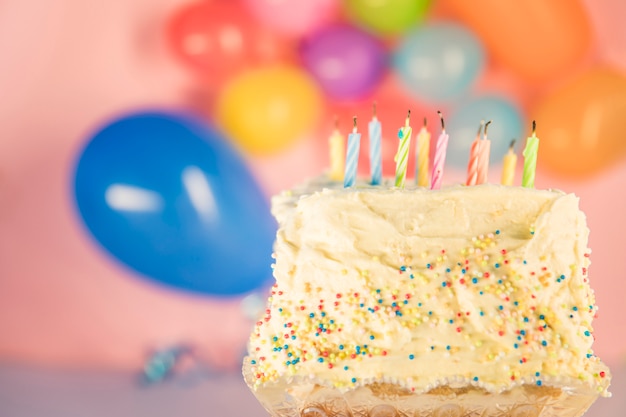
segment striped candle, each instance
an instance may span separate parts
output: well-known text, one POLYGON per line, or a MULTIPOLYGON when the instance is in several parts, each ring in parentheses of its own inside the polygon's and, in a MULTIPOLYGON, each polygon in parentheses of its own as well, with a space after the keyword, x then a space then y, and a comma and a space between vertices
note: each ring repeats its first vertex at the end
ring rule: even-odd
POLYGON ((357 132, 357 120, 355 115, 354 120, 354 125, 352 133, 348 137, 346 161, 344 179, 344 188, 351 187, 355 184, 356 179, 360 145, 361 134, 357 132))
POLYGON ((515 175, 515 171, 517 160, 517 156, 515 153, 514 146, 516 141, 514 139, 510 145, 509 150, 503 159, 503 163, 501 180, 501 184, 510 186, 513 185, 515 175))
POLYGON ((429 169, 430 147, 431 136, 427 129, 427 119, 424 117, 424 123, 418 134, 417 139, 416 164, 416 175, 417 185, 423 187, 429 187, 430 185, 429 169))
MULTIPOLYGON (((429 169, 433 169, 432 168, 434 161, 435 152, 437 143, 438 136, 436 135, 431 135, 431 137, 429 149, 429 169)), ((432 175, 430 179, 431 185, 432 183, 432 175)))
POLYGON ((468 165, 466 185, 471 186, 476 185, 477 181, 478 162, 478 158, 480 151, 480 138, 481 132, 485 121, 481 121, 475 139, 472 143, 470 150, 470 155, 468 165))
POLYGON ((436 146, 433 165, 432 174, 431 179, 432 177, 431 189, 433 190, 441 188, 443 174, 448 143, 449 137, 445 130, 445 126, 443 117, 440 111, 438 113, 441 119, 442 131, 437 141, 436 146))
POLYGON ((534 188, 537 156, 539 143, 539 140, 536 135, 536 124, 533 120, 532 127, 532 136, 527 138, 526 146, 523 152, 524 162, 522 182, 522 186, 528 188, 534 188))
POLYGON ((488 127, 492 121, 488 121, 484 126, 483 135, 483 139, 481 142, 478 156, 477 169, 477 177, 476 184, 485 184, 488 180, 488 173, 490 152, 490 148, 491 142, 487 139, 487 135, 488 127))
POLYGON ((412 129, 409 124, 410 120, 410 109, 405 122, 405 126, 400 129, 398 133, 399 139, 399 144, 395 159, 396 163, 395 186, 400 188, 404 188, 406 176, 409 150, 412 131, 412 129))
POLYGON ((344 166, 345 162, 345 141, 344 137, 340 132, 338 128, 338 120, 335 116, 335 127, 333 132, 329 138, 329 145, 330 167, 329 178, 334 181, 340 181, 343 179, 345 168, 344 166))
POLYGON ((373 105, 373 117, 369 124, 370 161, 371 177, 371 185, 379 185, 382 180, 382 164, 381 141, 382 143, 381 134, 381 122, 377 119, 376 108, 376 102, 373 105))

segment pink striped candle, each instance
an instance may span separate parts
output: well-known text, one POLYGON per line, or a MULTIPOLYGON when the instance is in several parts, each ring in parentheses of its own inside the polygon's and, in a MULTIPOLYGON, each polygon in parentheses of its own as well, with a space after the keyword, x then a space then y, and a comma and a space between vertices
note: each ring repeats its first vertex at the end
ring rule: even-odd
POLYGON ((431 190, 440 189, 441 187, 444 168, 447 149, 449 139, 449 135, 446 133, 444 121, 441 111, 438 112, 441 120, 442 131, 437 140, 433 164, 431 190))
POLYGON ((479 184, 483 184, 487 182, 488 178, 488 174, 490 151, 490 140, 487 139, 487 134, 488 126, 493 121, 488 121, 485 125, 483 133, 483 139, 480 145, 480 151, 478 157, 477 182, 475 183, 479 184))

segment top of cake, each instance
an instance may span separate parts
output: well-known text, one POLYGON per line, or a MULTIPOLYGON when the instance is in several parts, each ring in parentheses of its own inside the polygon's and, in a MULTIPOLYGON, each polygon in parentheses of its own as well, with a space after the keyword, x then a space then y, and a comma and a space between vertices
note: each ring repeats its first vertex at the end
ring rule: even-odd
POLYGON ((349 189, 320 177, 302 186, 273 198, 273 211, 279 222, 275 253, 275 284, 264 316, 259 320, 250 339, 249 352, 256 386, 299 379, 344 390, 378 381, 391 382, 420 393, 441 385, 475 385, 492 392, 501 392, 521 384, 553 386, 584 386, 606 396, 610 372, 592 352, 592 320, 598 311, 588 279, 589 253, 587 246, 588 230, 576 196, 557 191, 484 184, 470 187, 452 186, 438 190, 393 188, 387 185, 372 187, 361 184, 349 189))

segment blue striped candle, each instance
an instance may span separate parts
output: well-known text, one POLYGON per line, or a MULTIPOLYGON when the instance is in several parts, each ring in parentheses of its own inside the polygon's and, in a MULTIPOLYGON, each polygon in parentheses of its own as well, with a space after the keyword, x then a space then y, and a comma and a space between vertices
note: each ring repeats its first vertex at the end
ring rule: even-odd
POLYGON ((376 105, 374 102, 373 110, 374 114, 372 119, 369 123, 370 158, 371 180, 371 185, 379 185, 382 180, 382 165, 381 142, 381 124, 376 115, 376 105))
POLYGON ((344 181, 344 186, 345 188, 353 186, 355 184, 357 173, 358 160, 359 156, 361 134, 357 133, 356 122, 356 117, 354 117, 354 125, 353 132, 348 137, 344 181))

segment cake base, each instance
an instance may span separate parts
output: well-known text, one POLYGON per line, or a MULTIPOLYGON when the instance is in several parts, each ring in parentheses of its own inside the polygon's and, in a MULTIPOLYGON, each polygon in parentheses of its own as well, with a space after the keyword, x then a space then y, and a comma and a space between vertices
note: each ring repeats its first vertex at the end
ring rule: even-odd
MULTIPOLYGON (((440 386, 425 393, 417 394, 395 384, 379 382, 357 387, 346 392, 337 389, 303 381, 294 381, 286 384, 277 383, 267 384, 252 391, 271 416, 276 417, 578 417, 582 416, 599 395, 585 386, 559 388, 546 386, 520 385, 508 391, 496 394, 474 386, 462 387, 440 386)), ((249 387, 253 381, 244 366, 244 376, 249 387)))

